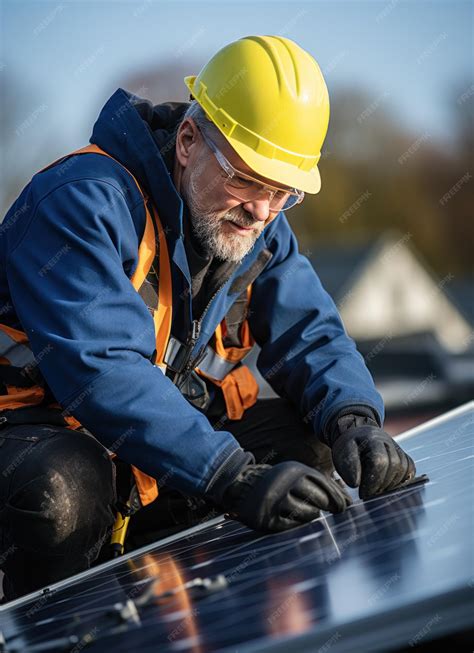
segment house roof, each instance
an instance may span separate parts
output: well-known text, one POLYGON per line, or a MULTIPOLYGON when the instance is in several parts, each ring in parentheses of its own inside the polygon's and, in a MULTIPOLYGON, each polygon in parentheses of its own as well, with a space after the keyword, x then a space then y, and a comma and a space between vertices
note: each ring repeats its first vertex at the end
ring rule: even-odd
MULTIPOLYGON (((394 232, 389 232, 378 238, 372 238, 364 242, 349 243, 332 241, 315 244, 309 248, 310 252, 308 257, 326 289, 336 301, 342 298, 347 289, 354 286, 356 280, 369 263, 387 244, 396 246, 399 242, 403 247, 407 247, 420 265, 433 277, 433 284, 437 283, 435 276, 430 268, 412 245, 405 243, 400 235, 394 232)), ((474 281, 468 278, 456 278, 444 285, 442 290, 446 297, 460 312, 470 324, 474 326, 474 281)))
POLYGON ((364 243, 327 243, 316 245, 310 248, 309 258, 326 290, 336 299, 342 295, 344 288, 349 281, 353 282, 369 260, 376 246, 376 242, 372 241, 364 243))

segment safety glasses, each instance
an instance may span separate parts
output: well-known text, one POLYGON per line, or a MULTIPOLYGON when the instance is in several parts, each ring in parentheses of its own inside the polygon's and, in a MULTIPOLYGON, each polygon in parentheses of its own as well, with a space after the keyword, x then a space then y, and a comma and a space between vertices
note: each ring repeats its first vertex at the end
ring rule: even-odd
POLYGON ((273 211, 284 211, 302 202, 304 198, 304 192, 295 189, 289 190, 262 183, 258 180, 236 169, 232 165, 217 147, 211 139, 201 130, 199 130, 206 144, 210 148, 227 177, 224 183, 224 188, 229 194, 243 202, 253 201, 269 195, 269 208, 273 211))

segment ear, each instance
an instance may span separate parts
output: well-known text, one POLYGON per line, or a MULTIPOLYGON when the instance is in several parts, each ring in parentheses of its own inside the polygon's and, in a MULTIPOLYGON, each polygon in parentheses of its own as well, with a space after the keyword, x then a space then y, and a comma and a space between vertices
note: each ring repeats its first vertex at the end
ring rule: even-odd
POLYGON ((181 124, 178 130, 176 140, 176 157, 180 165, 184 168, 189 164, 190 159, 199 146, 198 137, 198 130, 193 119, 191 118, 186 118, 181 124))

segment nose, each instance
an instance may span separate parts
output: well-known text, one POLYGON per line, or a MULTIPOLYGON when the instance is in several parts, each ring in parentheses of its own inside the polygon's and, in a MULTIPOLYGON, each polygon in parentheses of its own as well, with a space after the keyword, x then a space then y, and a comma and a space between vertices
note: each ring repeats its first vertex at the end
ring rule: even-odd
POLYGON ((249 201, 243 204, 243 208, 252 215, 254 219, 263 222, 267 220, 270 214, 269 202, 269 198, 262 198, 249 201))

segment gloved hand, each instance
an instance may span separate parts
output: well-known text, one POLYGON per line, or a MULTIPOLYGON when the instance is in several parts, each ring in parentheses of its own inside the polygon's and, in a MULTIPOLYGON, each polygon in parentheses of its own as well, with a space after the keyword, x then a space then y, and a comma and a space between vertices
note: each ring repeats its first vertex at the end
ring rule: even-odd
POLYGON ((343 414, 336 420, 330 433, 327 438, 327 442, 331 448, 334 465, 337 471, 345 482, 352 487, 359 487, 359 495, 362 500, 367 499, 394 488, 403 482, 414 477, 416 472, 415 464, 411 457, 405 453, 391 436, 378 426, 377 422, 366 415, 343 414))
POLYGON ((319 515, 321 509, 336 513, 344 511, 351 502, 350 497, 344 493, 340 486, 323 474, 299 462, 289 461, 272 466, 264 464, 251 464, 244 467, 223 493, 222 500, 223 507, 239 520, 251 528, 265 532, 283 531, 316 519, 319 515))

